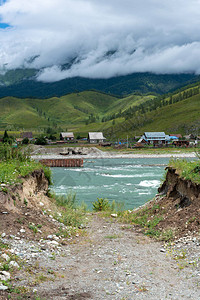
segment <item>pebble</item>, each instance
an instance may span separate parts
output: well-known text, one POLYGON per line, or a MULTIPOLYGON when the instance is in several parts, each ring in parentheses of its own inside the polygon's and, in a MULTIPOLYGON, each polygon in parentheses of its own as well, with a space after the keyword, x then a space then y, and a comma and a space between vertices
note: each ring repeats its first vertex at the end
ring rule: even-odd
POLYGON ((111 214, 111 217, 116 218, 117 218, 118 215, 116 214, 111 214))
POLYGON ((13 261, 10 261, 9 265, 12 267, 20 268, 20 267, 17 262, 13 261))
POLYGON ((161 247, 160 252, 164 252, 163 253, 167 251, 163 248, 162 249, 161 247))
POLYGON ((7 261, 11 258, 5 253, 4 253, 1 255, 2 257, 3 258, 7 261))
POLYGON ((10 273, 6 271, 0 271, 0 280, 5 281, 10 280, 10 273))
POLYGON ((1 284, 0 285, 0 291, 4 291, 8 289, 8 287, 1 284))
POLYGON ((1 236, 3 239, 6 235, 6 233, 2 233, 1 236))
POLYGON ((22 228, 21 230, 20 228, 20 233, 25 233, 26 231, 26 230, 22 228))

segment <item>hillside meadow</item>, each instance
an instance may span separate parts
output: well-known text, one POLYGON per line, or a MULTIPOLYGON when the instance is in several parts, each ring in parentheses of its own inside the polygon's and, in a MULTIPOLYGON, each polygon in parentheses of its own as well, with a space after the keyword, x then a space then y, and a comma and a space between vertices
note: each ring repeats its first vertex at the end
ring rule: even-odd
POLYGON ((12 130, 15 136, 19 135, 19 131, 23 130, 28 131, 33 131, 35 135, 46 132, 47 128, 53 128, 55 132, 66 131, 73 131, 76 136, 86 136, 89 131, 103 131, 106 138, 120 138, 133 137, 137 135, 141 135, 144 131, 164 131, 167 133, 180 133, 184 135, 192 132, 198 135, 200 127, 200 104, 199 83, 191 86, 187 86, 170 95, 162 96, 134 94, 120 98, 95 91, 87 91, 79 93, 74 93, 59 97, 55 97, 47 99, 34 99, 30 98, 22 99, 11 97, 0 98, 0 128, 3 132, 4 129, 12 130))

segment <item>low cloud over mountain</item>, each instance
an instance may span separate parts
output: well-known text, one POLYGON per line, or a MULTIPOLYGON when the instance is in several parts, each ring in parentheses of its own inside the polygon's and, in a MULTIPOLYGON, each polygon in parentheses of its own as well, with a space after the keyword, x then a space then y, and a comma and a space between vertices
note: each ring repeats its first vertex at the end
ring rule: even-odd
POLYGON ((136 72, 173 73, 193 73, 200 74, 200 0, 177 0, 173 1, 147 0, 100 0, 35 0, 31 1, 23 0, 9 0, 0 2, 0 21, 11 26, 0 30, 0 70, 4 71, 23 67, 41 69, 37 76, 38 81, 51 82, 77 76, 92 78, 109 78, 114 76, 130 74, 136 72))

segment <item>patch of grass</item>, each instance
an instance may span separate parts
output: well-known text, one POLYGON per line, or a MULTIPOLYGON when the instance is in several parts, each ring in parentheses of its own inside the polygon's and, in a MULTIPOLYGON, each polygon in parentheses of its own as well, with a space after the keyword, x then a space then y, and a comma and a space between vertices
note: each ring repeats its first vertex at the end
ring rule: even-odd
POLYGON ((29 227, 28 225, 29 229, 33 230, 34 234, 35 234, 39 231, 37 230, 43 226, 40 224, 36 225, 31 223, 30 225, 29 223, 29 227))
POLYGON ((153 203, 151 207, 147 206, 140 209, 134 212, 126 211, 121 212, 119 215, 119 221, 124 222, 122 223, 134 224, 139 226, 143 228, 143 230, 144 234, 155 238, 160 240, 164 240, 167 241, 173 238, 173 231, 170 229, 166 230, 162 230, 158 228, 159 223, 163 220, 163 210, 160 210, 160 208, 159 204, 155 203, 153 203))
POLYGON ((185 180, 189 180, 195 183, 200 184, 200 160, 198 160, 190 162, 184 159, 177 159, 175 160, 171 160, 169 164, 169 165, 177 170, 181 177, 185 179, 185 180))
POLYGON ((51 169, 35 161, 30 159, 30 155, 28 150, 23 150, 23 152, 21 148, 14 148, 11 146, 7 144, 3 144, 1 145, 0 146, 0 191, 3 190, 1 191, 7 192, 8 190, 8 186, 11 185, 22 182, 21 181, 21 177, 24 177, 36 170, 40 170, 43 169, 45 175, 49 183, 51 183, 51 169))
POLYGON ((71 192, 67 195, 54 195, 54 199, 57 206, 58 205, 61 209, 61 213, 56 213, 54 216, 55 219, 64 224, 68 226, 77 227, 81 226, 83 222, 85 214, 85 207, 81 206, 77 206, 76 194, 75 194, 71 192))
POLYGON ((9 248, 7 244, 6 244, 1 241, 0 242, 0 250, 4 249, 8 249, 9 248))

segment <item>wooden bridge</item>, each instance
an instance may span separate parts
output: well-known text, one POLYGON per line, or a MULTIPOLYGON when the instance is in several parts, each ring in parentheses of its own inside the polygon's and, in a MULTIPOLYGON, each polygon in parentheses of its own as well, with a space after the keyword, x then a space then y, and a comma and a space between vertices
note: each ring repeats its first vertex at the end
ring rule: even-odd
POLYGON ((76 159, 44 159, 40 160, 41 163, 49 167, 64 167, 68 168, 75 167, 83 167, 83 159, 78 159, 78 158, 76 159))

